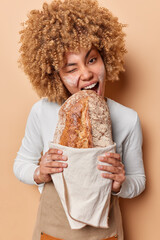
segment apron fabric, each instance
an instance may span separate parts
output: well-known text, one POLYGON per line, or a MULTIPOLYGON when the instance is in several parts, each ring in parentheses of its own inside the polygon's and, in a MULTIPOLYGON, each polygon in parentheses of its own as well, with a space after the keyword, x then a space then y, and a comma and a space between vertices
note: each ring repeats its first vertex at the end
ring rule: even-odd
POLYGON ((104 178, 100 174, 105 171, 100 171, 97 167, 98 164, 104 165, 108 165, 110 164, 98 161, 98 156, 103 156, 107 152, 115 152, 116 144, 110 145, 106 147, 90 148, 75 148, 63 146, 59 144, 55 144, 51 142, 48 148, 53 148, 62 150, 64 155, 68 156, 68 161, 67 159, 68 166, 63 172, 56 174, 52 174, 51 176, 57 192, 60 198, 65 212, 71 228, 74 229, 78 229, 82 228, 87 225, 95 227, 108 228, 108 217, 110 205, 111 190, 112 184, 112 180, 104 178))
POLYGON ((53 183, 54 182, 45 183, 42 193, 40 197, 40 201, 38 210, 36 223, 35 228, 33 234, 32 240, 51 240, 57 239, 62 240, 106 240, 114 240, 112 239, 124 240, 123 235, 122 223, 120 210, 119 205, 118 197, 112 195, 111 200, 109 216, 108 225, 109 223, 109 228, 104 228, 94 227, 87 225, 80 229, 71 229, 61 201, 53 183), (48 239, 46 237, 48 234, 48 239))

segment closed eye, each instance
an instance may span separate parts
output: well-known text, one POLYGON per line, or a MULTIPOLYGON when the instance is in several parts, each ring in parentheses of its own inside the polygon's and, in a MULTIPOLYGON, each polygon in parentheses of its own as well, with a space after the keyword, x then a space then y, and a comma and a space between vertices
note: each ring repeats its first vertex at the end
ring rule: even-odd
POLYGON ((73 69, 69 71, 67 71, 67 73, 71 73, 77 70, 76 68, 74 69, 73 69))

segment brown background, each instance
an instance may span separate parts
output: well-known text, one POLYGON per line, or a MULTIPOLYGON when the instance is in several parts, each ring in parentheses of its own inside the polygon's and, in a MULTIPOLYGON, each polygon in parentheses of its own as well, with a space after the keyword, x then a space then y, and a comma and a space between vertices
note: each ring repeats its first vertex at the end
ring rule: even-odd
MULTIPOLYGON (((147 178, 147 184, 145 192, 140 196, 134 199, 129 200, 125 199, 120 199, 123 216, 125 235, 125 240, 144 240, 159 239, 159 226, 160 206, 159 202, 160 194, 159 188, 160 176, 159 144, 160 134, 160 113, 159 109, 160 95, 160 69, 159 65, 160 61, 160 27, 159 29, 160 17, 159 13, 160 5, 158 0, 135 1, 123 0, 101 0, 100 2, 107 7, 117 16, 121 22, 129 24, 125 31, 127 34, 126 42, 128 50, 125 61, 126 63, 126 73, 121 75, 121 81, 116 83, 111 83, 107 84, 106 95, 123 104, 136 110, 140 117, 142 125, 144 140, 144 161, 147 178)), ((13 173, 13 164, 16 153, 20 147, 28 115, 31 107, 38 99, 27 78, 17 65, 18 53, 18 43, 19 39, 18 32, 20 29, 20 23, 26 19, 26 15, 29 10, 36 8, 40 8, 42 4, 43 0, 30 0, 26 1, 22 0, 7 0, 1 1, 0 14, 1 21, 0 54, 1 98, 0 105, 1 113, 0 136, 1 140, 0 163, 0 229, 1 239, 10 240, 27 240, 31 239, 33 229, 36 217, 39 199, 39 193, 36 186, 31 186, 23 184, 16 179, 13 173)))

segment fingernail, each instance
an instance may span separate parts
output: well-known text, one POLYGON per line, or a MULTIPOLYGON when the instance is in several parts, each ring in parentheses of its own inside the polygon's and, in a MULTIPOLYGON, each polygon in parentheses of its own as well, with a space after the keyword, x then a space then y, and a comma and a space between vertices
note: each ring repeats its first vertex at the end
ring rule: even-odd
POLYGON ((106 156, 110 156, 110 153, 105 153, 106 156))
POLYGON ((64 151, 58 150, 58 154, 62 154, 63 152, 64 151))
POLYGON ((67 164, 63 163, 65 164, 62 164, 63 167, 67 167, 67 164))
POLYGON ((67 157, 66 156, 62 156, 63 161, 64 160, 67 160, 67 157))
POLYGON ((104 160, 104 157, 100 156, 99 159, 100 160, 104 160))
POLYGON ((102 165, 98 165, 98 168, 101 169, 103 168, 102 165))

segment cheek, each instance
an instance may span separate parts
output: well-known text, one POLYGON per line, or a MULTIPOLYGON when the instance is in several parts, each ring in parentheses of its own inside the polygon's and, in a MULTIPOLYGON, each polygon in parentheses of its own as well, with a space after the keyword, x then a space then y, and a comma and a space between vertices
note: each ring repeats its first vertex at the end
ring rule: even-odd
POLYGON ((104 81, 106 75, 106 71, 104 65, 102 65, 99 69, 98 73, 97 74, 99 81, 102 82, 104 81))
POLYGON ((75 76, 69 75, 71 76, 67 76, 63 77, 63 81, 65 85, 66 83, 66 86, 71 87, 77 87, 78 83, 79 76, 77 75, 73 75, 75 76))

